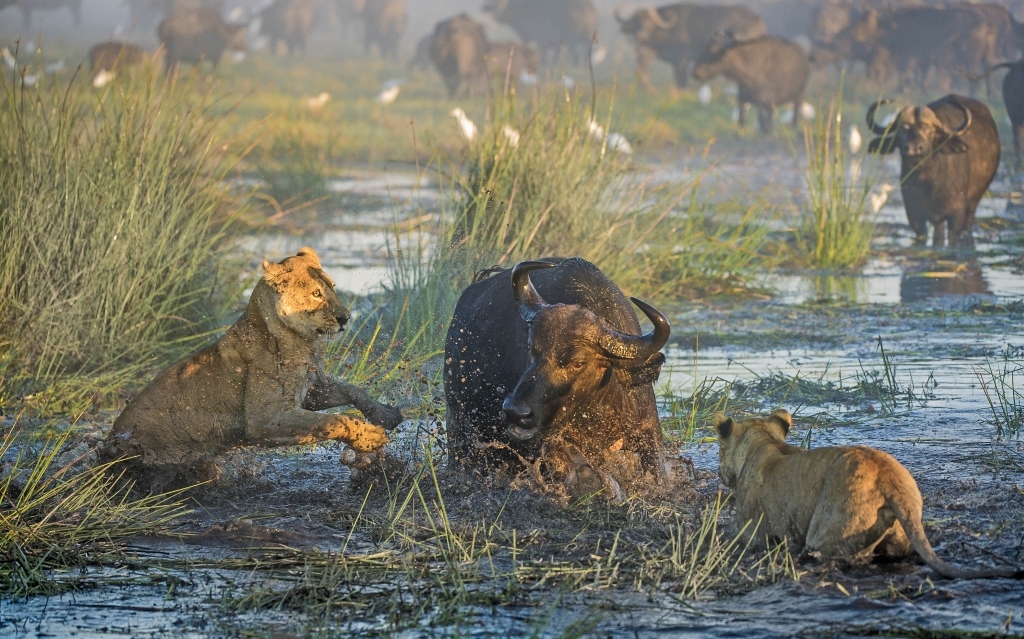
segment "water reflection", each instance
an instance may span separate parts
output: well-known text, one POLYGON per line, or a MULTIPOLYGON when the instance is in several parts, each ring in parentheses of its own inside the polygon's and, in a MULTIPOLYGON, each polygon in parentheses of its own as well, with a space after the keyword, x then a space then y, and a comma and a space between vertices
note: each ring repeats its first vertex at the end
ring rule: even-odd
POLYGON ((900 299, 904 303, 926 300, 944 296, 965 296, 987 298, 994 298, 983 272, 982 265, 975 259, 964 262, 941 261, 923 266, 927 267, 910 270, 903 275, 900 282, 900 299))

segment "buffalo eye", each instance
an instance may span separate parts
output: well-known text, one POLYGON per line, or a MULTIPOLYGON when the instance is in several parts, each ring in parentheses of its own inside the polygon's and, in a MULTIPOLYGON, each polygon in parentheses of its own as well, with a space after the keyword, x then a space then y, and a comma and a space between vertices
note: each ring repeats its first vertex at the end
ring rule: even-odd
POLYGON ((580 371, 586 366, 586 362, 583 360, 572 360, 569 364, 569 368, 574 371, 580 371))

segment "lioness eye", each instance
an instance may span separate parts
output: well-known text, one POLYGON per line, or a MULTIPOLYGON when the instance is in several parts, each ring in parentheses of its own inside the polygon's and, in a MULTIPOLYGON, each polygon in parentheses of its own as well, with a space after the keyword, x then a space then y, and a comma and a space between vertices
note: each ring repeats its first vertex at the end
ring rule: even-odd
POLYGON ((321 298, 322 296, 322 292, 318 289, 313 291, 312 296, 317 299, 321 298))

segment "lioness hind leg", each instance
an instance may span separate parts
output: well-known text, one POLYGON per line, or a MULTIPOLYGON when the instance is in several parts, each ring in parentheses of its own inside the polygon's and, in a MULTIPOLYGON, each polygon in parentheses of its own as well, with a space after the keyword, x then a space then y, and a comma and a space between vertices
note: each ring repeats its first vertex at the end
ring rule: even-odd
POLYGON ((893 523, 892 527, 879 542, 874 550, 875 557, 882 560, 893 560, 905 558, 914 552, 909 540, 901 524, 897 521, 893 523))
POLYGON ((809 525, 806 542, 806 551, 819 551, 824 558, 863 559, 872 557, 878 544, 889 535, 895 521, 895 515, 886 508, 873 507, 861 501, 843 500, 836 504, 822 503, 828 500, 822 499, 819 503, 809 525))

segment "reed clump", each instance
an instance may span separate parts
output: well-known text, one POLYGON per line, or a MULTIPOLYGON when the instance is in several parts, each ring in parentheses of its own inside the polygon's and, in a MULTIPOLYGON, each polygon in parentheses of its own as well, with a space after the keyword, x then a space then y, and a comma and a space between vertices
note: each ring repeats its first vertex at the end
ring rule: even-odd
POLYGON ((847 269, 860 266, 868 256, 875 227, 875 220, 870 201, 871 174, 861 181, 858 177, 861 159, 852 157, 842 140, 841 93, 830 105, 826 116, 813 126, 804 125, 804 148, 807 165, 804 175, 806 201, 802 209, 796 239, 798 260, 808 267, 824 269, 847 269), (850 170, 855 164, 858 170, 850 170))
POLYGON ((81 79, 27 89, 16 83, 0 89, 0 285, 0 403, 32 394, 39 410, 69 410, 101 389, 109 390, 169 357, 193 347, 219 324, 227 297, 219 294, 226 280, 220 277, 233 201, 222 183, 233 157, 231 147, 215 139, 214 100, 196 75, 165 78, 158 68, 148 67, 98 91, 81 79))
POLYGON ((19 597, 52 593, 75 586, 75 578, 68 570, 109 562, 120 555, 127 541, 139 535, 164 532, 170 529, 173 520, 189 512, 179 492, 140 498, 131 497, 128 486, 122 485, 116 472, 116 462, 78 469, 88 464, 82 459, 61 459, 71 431, 46 439, 37 450, 12 428, 0 440, 0 458, 3 462, 0 478, 0 577, 0 597, 19 597))

